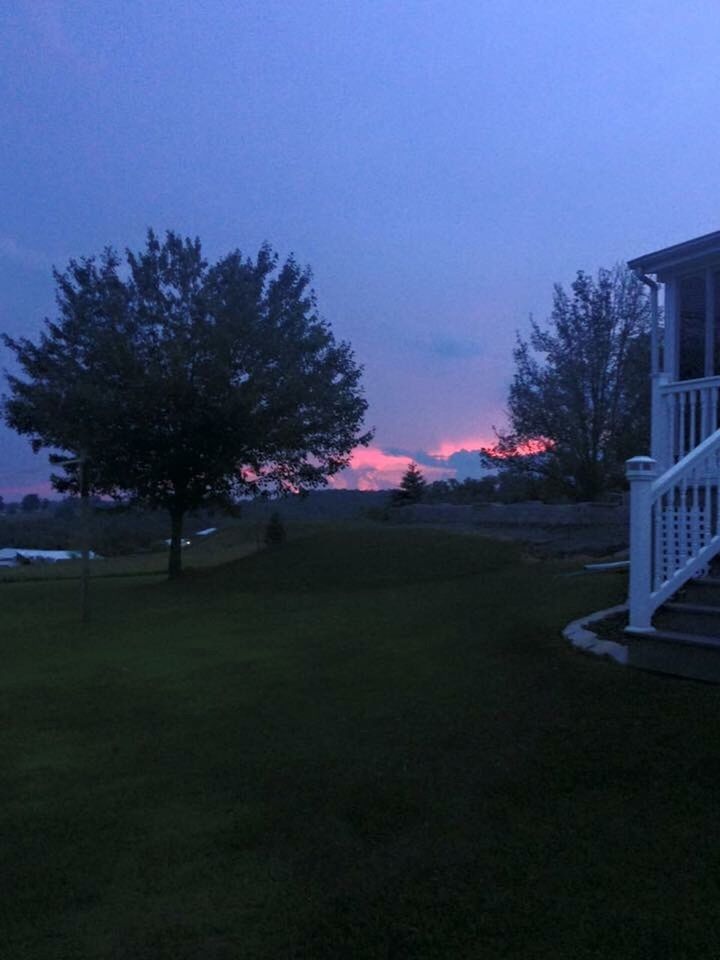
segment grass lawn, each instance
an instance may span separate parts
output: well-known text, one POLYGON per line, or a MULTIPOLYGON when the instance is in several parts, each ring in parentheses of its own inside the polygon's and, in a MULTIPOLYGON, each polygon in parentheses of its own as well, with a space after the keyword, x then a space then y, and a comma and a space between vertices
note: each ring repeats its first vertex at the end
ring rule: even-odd
POLYGON ((624 669, 572 651, 559 633, 576 616, 622 600, 621 576, 565 577, 561 565, 525 561, 518 546, 434 531, 356 528, 322 531, 222 566, 193 570, 177 585, 153 577, 110 577, 93 582, 93 622, 83 630, 76 623, 78 583, 58 581, 0 583, 2 855, 0 859, 0 955, 17 960, 308 958, 541 958, 713 957, 720 939, 720 689, 624 669))

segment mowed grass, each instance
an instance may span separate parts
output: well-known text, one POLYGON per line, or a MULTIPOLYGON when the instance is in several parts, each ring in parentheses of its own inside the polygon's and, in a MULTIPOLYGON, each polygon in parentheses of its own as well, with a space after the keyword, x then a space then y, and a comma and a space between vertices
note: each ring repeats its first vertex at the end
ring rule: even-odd
POLYGON ((0 954, 14 960, 305 958, 626 958, 715 956, 719 935, 720 692, 711 686, 634 672, 573 652, 559 633, 571 618, 621 600, 621 577, 566 577, 566 566, 529 562, 515 545, 436 531, 348 528, 326 530, 216 568, 194 571, 175 585, 154 578, 109 578, 93 582, 93 623, 78 626, 76 582, 0 584, 2 840, 0 907, 0 954))

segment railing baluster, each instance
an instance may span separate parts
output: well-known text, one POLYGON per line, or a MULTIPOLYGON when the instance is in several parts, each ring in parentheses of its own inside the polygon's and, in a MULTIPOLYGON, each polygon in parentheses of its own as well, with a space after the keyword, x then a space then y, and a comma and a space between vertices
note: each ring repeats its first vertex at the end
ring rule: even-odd
POLYGON ((697 446, 696 437, 696 433, 697 391, 692 389, 689 393, 689 421, 688 426, 689 440, 688 451, 693 449, 697 446))
POLYGON ((715 456, 708 457, 708 483, 710 487, 710 503, 708 507, 708 532, 711 539, 717 536, 720 529, 720 525, 718 522, 718 489, 718 478, 720 475, 720 465, 716 452, 715 456))
POLYGON ((705 476, 705 484, 703 508, 703 528, 702 545, 703 547, 708 543, 711 538, 711 531, 710 527, 711 517, 711 489, 710 480, 709 465, 706 465, 705 476))
POLYGON ((666 578, 665 552, 666 548, 666 539, 664 536, 664 528, 665 512, 663 503, 664 495, 662 495, 652 508, 654 521, 654 561, 651 582, 653 590, 657 590, 666 578))
POLYGON ((670 442, 670 464, 674 463, 679 459, 677 431, 677 415, 678 399, 676 395, 668 395, 670 442))
POLYGON ((699 553, 701 543, 700 536, 700 524, 699 495, 699 483, 697 479, 693 478, 690 489, 691 501, 690 514, 689 518, 690 524, 690 544, 691 542, 690 556, 693 557, 699 553))
POLYGON ((678 395, 679 407, 679 426, 678 449, 678 459, 682 459, 686 452, 685 447, 685 438, 686 434, 685 425, 685 416, 687 395, 684 392, 678 395))
POLYGON ((711 432, 709 419, 710 401, 710 391, 707 387, 699 390, 700 398, 700 441, 704 440, 711 432))
POLYGON ((679 545, 675 570, 682 568, 688 559, 688 515, 686 498, 687 496, 687 480, 683 477, 680 482, 679 486, 680 502, 678 513, 678 535, 679 545))
POLYGON ((672 576, 675 568, 677 552, 677 511, 675 503, 675 491, 673 488, 667 495, 665 513, 665 570, 664 581, 669 580, 672 576))

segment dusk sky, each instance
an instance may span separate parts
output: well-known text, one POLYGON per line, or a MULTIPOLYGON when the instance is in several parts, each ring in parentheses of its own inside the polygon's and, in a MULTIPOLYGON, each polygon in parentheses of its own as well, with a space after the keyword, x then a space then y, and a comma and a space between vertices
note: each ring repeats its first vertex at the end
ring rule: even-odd
MULTIPOLYGON (((466 475, 478 458, 454 452, 477 449, 503 423, 516 329, 526 333, 530 314, 541 320, 550 312, 553 282, 570 283, 578 269, 590 271, 720 228, 718 159, 720 155, 720 4, 716 2, 561 0, 391 0, 221 0, 111 3, 102 0, 7 0, 0 5, 2 151, 0 163, 0 331, 35 337, 55 306, 51 268, 107 246, 140 248, 148 227, 199 236, 210 260, 237 248, 254 255, 262 241, 312 267, 321 313, 362 362, 374 448, 360 453, 342 483, 371 487, 395 483, 412 456, 430 476, 466 475)), ((0 427, 0 490, 7 499, 47 486, 47 456, 31 454, 27 441, 0 427)))

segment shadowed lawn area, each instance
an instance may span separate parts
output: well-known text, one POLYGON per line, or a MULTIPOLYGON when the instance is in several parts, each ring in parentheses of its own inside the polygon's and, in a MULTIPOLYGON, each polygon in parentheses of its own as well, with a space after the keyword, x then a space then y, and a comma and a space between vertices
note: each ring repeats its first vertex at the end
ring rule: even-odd
POLYGON ((76 624, 77 583, 58 582, 0 584, 2 833, 1 943, 12 960, 307 958, 587 958, 711 956, 720 933, 717 805, 720 788, 719 692, 715 687, 633 672, 573 652, 559 637, 568 620, 623 598, 620 576, 564 578, 561 567, 524 561, 517 546, 435 531, 358 528, 318 533, 218 568, 192 571, 182 584, 133 577, 93 582, 94 620, 84 631, 76 624))

